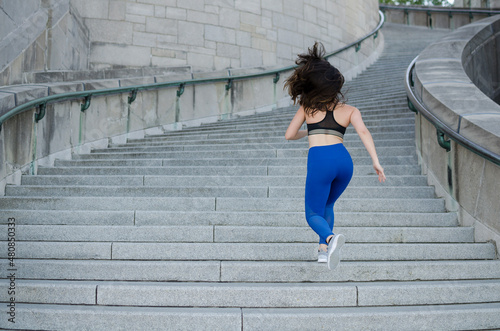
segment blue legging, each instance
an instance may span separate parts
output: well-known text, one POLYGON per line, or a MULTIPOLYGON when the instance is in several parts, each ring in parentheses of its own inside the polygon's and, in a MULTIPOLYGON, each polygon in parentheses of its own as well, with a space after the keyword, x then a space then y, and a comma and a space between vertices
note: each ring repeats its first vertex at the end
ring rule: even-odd
POLYGON ((332 145, 311 147, 309 150, 307 164, 307 174, 305 190, 305 212, 307 221, 309 225, 320 237, 319 244, 327 244, 326 239, 333 234, 334 218, 333 206, 336 201, 344 191, 351 179, 353 174, 353 165, 351 156, 342 143, 332 145))

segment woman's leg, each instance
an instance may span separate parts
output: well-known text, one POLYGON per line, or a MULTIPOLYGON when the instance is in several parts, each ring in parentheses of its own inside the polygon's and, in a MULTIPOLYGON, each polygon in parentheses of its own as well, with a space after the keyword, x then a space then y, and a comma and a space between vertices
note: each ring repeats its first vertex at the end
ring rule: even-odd
POLYGON ((349 154, 344 147, 339 153, 339 157, 337 165, 338 170, 337 175, 331 184, 330 193, 327 202, 325 210, 325 217, 332 231, 334 226, 334 204, 346 189, 353 175, 353 164, 352 159, 349 154))
POLYGON ((310 149, 308 157, 308 165, 305 192, 305 209, 306 219, 310 227, 317 233, 320 238, 320 244, 326 244, 326 240, 332 233, 331 229, 325 217, 325 209, 330 192, 332 178, 334 178, 334 174, 332 174, 332 168, 324 161, 324 148, 316 148, 314 149, 310 149))
POLYGON ((352 171, 349 175, 349 173, 344 174, 341 176, 337 176, 331 185, 329 197, 328 197, 325 210, 325 219, 333 232, 334 222, 334 204, 346 189, 352 177, 352 171))

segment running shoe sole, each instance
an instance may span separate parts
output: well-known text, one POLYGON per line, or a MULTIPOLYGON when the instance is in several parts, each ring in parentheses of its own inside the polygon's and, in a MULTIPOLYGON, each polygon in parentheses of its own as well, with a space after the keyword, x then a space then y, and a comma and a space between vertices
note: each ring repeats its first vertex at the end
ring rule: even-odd
POLYGON ((340 262, 340 252, 342 247, 345 243, 345 236, 341 234, 337 234, 339 235, 334 235, 334 236, 330 241, 329 245, 328 246, 328 258, 327 263, 328 269, 332 270, 336 268, 340 262))

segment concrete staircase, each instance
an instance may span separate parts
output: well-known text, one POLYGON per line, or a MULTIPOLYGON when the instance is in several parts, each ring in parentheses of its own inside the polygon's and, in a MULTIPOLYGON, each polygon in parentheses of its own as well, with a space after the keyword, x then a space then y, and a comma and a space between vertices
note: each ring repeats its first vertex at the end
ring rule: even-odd
MULTIPOLYGON (((345 234, 347 241, 340 266, 334 272, 316 262, 317 237, 307 226, 303 212, 303 195, 306 170, 307 141, 286 142, 283 134, 296 109, 283 109, 137 140, 56 162, 54 168, 40 168, 37 176, 23 176, 21 186, 9 186, 5 197, 0 199, 3 224, 10 218, 16 218, 16 324, 9 323, 5 314, 0 319, 0 328, 48 330, 188 330, 362 330, 487 329, 500 328, 500 266, 493 243, 475 243, 473 228, 458 227, 456 214, 446 210, 443 200, 436 197, 421 173, 414 150, 414 115, 407 110, 405 93, 402 85, 404 72, 411 59, 444 32, 387 24, 383 31, 387 48, 376 64, 346 86, 348 102, 360 108, 375 140, 380 159, 388 177, 386 184, 379 184, 372 168, 370 158, 352 128, 347 131, 345 143, 354 159, 356 175, 336 206, 336 232, 345 234)), ((8 265, 2 264, 0 301, 8 302, 8 265)), ((5 224, 1 233, 1 257, 7 257, 7 230, 5 224)))

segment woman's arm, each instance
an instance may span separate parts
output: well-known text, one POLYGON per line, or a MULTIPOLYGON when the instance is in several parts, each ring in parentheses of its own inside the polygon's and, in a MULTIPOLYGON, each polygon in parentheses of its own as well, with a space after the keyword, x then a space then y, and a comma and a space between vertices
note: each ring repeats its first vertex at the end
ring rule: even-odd
POLYGON ((384 171, 379 162, 374 143, 373 139, 369 131, 363 121, 361 115, 360 111, 355 107, 351 115, 351 122, 353 126, 356 130, 369 154, 372 159, 374 169, 379 177, 379 182, 385 182, 386 178, 384 171))
POLYGON ((285 138, 288 140, 295 140, 300 139, 307 136, 307 130, 300 130, 300 128, 303 124, 305 121, 305 114, 303 109, 302 106, 301 106, 290 123, 288 128, 287 129, 285 134, 285 138))

